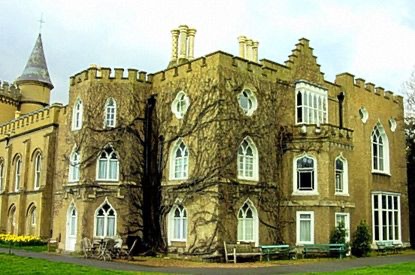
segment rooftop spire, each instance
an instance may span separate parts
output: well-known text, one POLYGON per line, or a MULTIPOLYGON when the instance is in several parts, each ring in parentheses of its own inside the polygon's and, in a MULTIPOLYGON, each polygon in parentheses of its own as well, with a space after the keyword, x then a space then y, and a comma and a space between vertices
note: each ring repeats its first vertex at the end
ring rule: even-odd
POLYGON ((53 85, 51 82, 47 66, 42 43, 41 35, 40 32, 34 47, 27 63, 23 72, 21 76, 17 78, 16 82, 18 83, 24 81, 37 81, 45 84, 51 89, 53 89, 53 85))

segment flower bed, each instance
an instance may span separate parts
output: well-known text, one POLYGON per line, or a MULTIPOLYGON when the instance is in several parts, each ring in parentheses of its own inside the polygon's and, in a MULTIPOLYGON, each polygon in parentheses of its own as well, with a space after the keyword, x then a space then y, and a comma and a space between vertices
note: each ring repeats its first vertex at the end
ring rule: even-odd
POLYGON ((31 236, 8 234, 0 234, 0 244, 6 244, 16 246, 32 246, 43 245, 45 244, 39 237, 31 236))

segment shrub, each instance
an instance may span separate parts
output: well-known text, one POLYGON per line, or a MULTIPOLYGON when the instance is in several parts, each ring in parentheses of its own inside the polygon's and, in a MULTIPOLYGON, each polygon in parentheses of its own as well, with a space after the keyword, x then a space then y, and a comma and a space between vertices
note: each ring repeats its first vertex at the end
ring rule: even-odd
POLYGON ((333 232, 331 233, 330 242, 330 243, 335 244, 346 244, 346 230, 343 222, 340 222, 335 228, 333 232))
POLYGON ((352 248, 352 254, 357 257, 366 257, 369 253, 371 250, 371 235, 369 232, 369 228, 365 221, 361 221, 353 235, 352 248))
POLYGON ((44 244, 39 237, 31 236, 23 236, 11 234, 0 234, 0 244, 12 244, 16 246, 29 246, 44 245, 44 244))

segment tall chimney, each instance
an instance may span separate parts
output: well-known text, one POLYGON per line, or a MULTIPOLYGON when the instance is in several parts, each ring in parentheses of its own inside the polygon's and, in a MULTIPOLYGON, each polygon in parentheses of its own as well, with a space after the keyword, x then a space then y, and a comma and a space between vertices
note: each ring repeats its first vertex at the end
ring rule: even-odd
POLYGON ((240 36, 238 37, 239 45, 239 56, 242 58, 246 58, 246 37, 244 36, 240 36))
POLYGON ((246 42, 246 59, 251 60, 253 59, 252 51, 252 47, 253 43, 252 39, 247 39, 246 42))
POLYGON ((239 45, 239 55, 240 57, 254 62, 258 62, 258 47, 259 43, 258 41, 254 41, 251 39, 245 36, 240 36, 238 37, 239 45))
POLYGON ((252 48, 252 61, 257 62, 258 62, 258 50, 259 42, 257 41, 253 41, 252 48))
POLYGON ((177 60, 178 56, 178 45, 179 31, 178 29, 174 29, 171 31, 172 35, 172 46, 171 61, 173 61, 177 60))
POLYGON ((179 56, 179 60, 182 59, 186 59, 187 55, 187 34, 188 26, 186 25, 181 25, 180 27, 179 25, 180 35, 180 45, 179 56))
POLYGON ((188 41, 188 59, 190 60, 194 58, 194 40, 196 32, 196 29, 188 29, 187 33, 188 41))

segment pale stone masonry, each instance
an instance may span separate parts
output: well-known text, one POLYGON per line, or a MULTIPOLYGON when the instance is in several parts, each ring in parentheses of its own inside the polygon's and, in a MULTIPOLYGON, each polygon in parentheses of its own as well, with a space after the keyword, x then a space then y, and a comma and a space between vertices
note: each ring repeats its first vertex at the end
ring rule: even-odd
POLYGON ((128 237, 143 237, 143 208, 147 198, 143 194, 144 157, 148 152, 142 142, 147 131, 143 119, 148 116, 149 98, 154 95, 152 126, 158 142, 150 149, 154 162, 149 168, 161 172, 161 232, 169 252, 197 254, 221 251, 223 242, 246 241, 261 245, 285 242, 300 248, 307 243, 327 243, 337 222, 344 222, 350 236, 361 221, 365 220, 371 229, 373 240, 389 240, 409 245, 408 205, 402 97, 348 73, 338 74, 334 82, 326 81, 307 39, 301 38, 284 64, 265 59, 258 60, 258 42, 244 36, 238 38, 240 57, 220 51, 194 58, 195 29, 182 25, 172 31, 172 50, 168 68, 152 74, 134 69, 109 68, 92 66, 70 78, 69 101, 67 106, 48 103, 53 86, 48 74, 40 35, 26 68, 15 84, 2 83, 0 93, 0 231, 60 239, 59 247, 64 250, 80 250, 82 237, 99 238, 121 236, 124 240, 128 237), (40 60, 40 64, 33 64, 32 60, 40 60))

